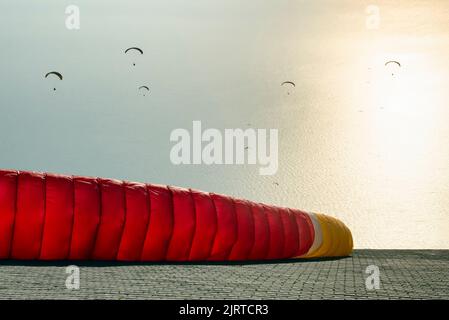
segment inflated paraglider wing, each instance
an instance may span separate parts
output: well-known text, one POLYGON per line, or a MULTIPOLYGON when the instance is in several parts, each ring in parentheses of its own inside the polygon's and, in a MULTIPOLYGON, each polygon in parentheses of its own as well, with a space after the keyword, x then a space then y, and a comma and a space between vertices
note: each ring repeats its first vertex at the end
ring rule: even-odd
POLYGON ((256 203, 221 195, 174 187, 121 181, 107 179, 28 172, 0 170, 0 259, 79 260, 162 261, 214 261, 282 259, 300 257, 348 256, 353 248, 351 232, 341 221, 325 215, 308 213, 297 210, 256 203))
POLYGON ((61 80, 63 80, 63 77, 61 73, 54 71, 50 72, 48 72, 45 76, 46 79, 49 75, 54 75, 58 77, 61 80))
POLYGON ((385 67, 386 66, 390 64, 395 64, 399 67, 401 67, 401 65, 398 61, 390 60, 392 61, 388 61, 385 63, 385 67))
POLYGON ((281 83, 281 87, 282 86, 286 84, 289 84, 295 87, 296 86, 294 82, 290 81, 285 81, 281 83))
POLYGON ((135 50, 139 52, 141 53, 139 54, 143 54, 143 50, 137 47, 129 47, 131 48, 127 48, 125 51, 126 54, 128 51, 135 50))

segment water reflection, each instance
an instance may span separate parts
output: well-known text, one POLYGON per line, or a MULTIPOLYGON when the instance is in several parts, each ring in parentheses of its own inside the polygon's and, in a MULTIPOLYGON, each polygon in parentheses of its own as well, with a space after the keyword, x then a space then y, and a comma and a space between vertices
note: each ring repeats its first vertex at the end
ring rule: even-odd
POLYGON ((64 26, 64 8, 60 5, 22 0, 0 2, 3 16, 0 22, 2 50, 0 54, 0 108, 1 120, 0 133, 1 167, 101 176, 179 185, 331 214, 345 221, 353 231, 356 247, 385 248, 449 248, 449 127, 446 122, 449 117, 449 23, 449 3, 442 1, 376 1, 381 16, 379 28, 366 29, 366 3, 355 1, 283 1, 234 0, 220 1, 198 0, 194 4, 179 0, 86 2, 81 5, 81 29, 69 32, 64 26), (169 160, 171 131, 176 128, 189 128, 195 119, 212 128, 279 128, 279 171, 273 177, 262 177, 255 166, 173 166, 169 160), (41 76, 50 70, 62 70, 65 84, 55 94, 41 76), (384 63, 390 60, 400 61, 401 68, 392 72, 384 63), (137 52, 123 53, 131 44, 145 49, 144 55, 137 52), (296 83, 294 90, 278 85, 289 79, 296 83), (139 89, 145 83, 151 91, 139 89), (138 92, 148 95, 144 100, 138 92))

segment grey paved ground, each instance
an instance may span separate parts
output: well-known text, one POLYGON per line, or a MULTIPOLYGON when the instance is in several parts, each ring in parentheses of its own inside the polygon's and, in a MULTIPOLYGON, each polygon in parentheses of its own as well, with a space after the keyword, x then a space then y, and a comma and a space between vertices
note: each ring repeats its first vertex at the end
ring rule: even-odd
POLYGON ((191 299, 370 299, 374 298, 387 299, 449 299, 449 250, 442 251, 356 250, 352 257, 335 260, 313 261, 296 261, 256 264, 127 264, 101 263, 78 263, 80 270, 80 290, 68 290, 65 284, 67 276, 65 267, 71 263, 30 263, 7 261, 0 261, 0 299, 191 299), (366 269, 368 265, 377 265, 380 271, 380 290, 367 290, 365 285, 366 269))

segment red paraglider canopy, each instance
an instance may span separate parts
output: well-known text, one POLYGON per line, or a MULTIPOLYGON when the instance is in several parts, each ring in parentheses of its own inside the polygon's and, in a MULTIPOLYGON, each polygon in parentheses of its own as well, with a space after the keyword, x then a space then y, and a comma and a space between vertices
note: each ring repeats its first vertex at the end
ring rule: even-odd
POLYGON ((327 256, 348 255, 352 250, 352 239, 349 230, 337 219, 291 209, 256 203, 221 195, 182 188, 98 178, 59 175, 44 173, 0 170, 0 259, 82 260, 159 261, 212 261, 282 259, 303 256, 327 256))

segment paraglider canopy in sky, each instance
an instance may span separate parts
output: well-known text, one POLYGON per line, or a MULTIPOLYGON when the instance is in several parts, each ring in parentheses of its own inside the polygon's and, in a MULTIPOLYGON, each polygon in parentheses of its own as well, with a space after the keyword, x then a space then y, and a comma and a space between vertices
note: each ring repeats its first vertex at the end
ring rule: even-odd
POLYGON ((141 53, 139 54, 143 54, 143 50, 139 48, 135 47, 131 47, 127 49, 126 48, 125 53, 128 53, 128 51, 135 50, 139 52, 141 53))
POLYGON ((400 67, 401 67, 401 65, 398 61, 390 60, 392 61, 387 61, 385 64, 385 66, 388 66, 390 64, 395 64, 400 67))
POLYGON ((54 71, 50 72, 48 72, 45 76, 46 79, 49 75, 54 75, 58 77, 61 80, 63 80, 63 77, 61 73, 54 71))
POLYGON ((286 85, 288 84, 293 86, 294 87, 295 87, 295 83, 291 81, 283 81, 285 82, 281 83, 281 86, 286 85))

